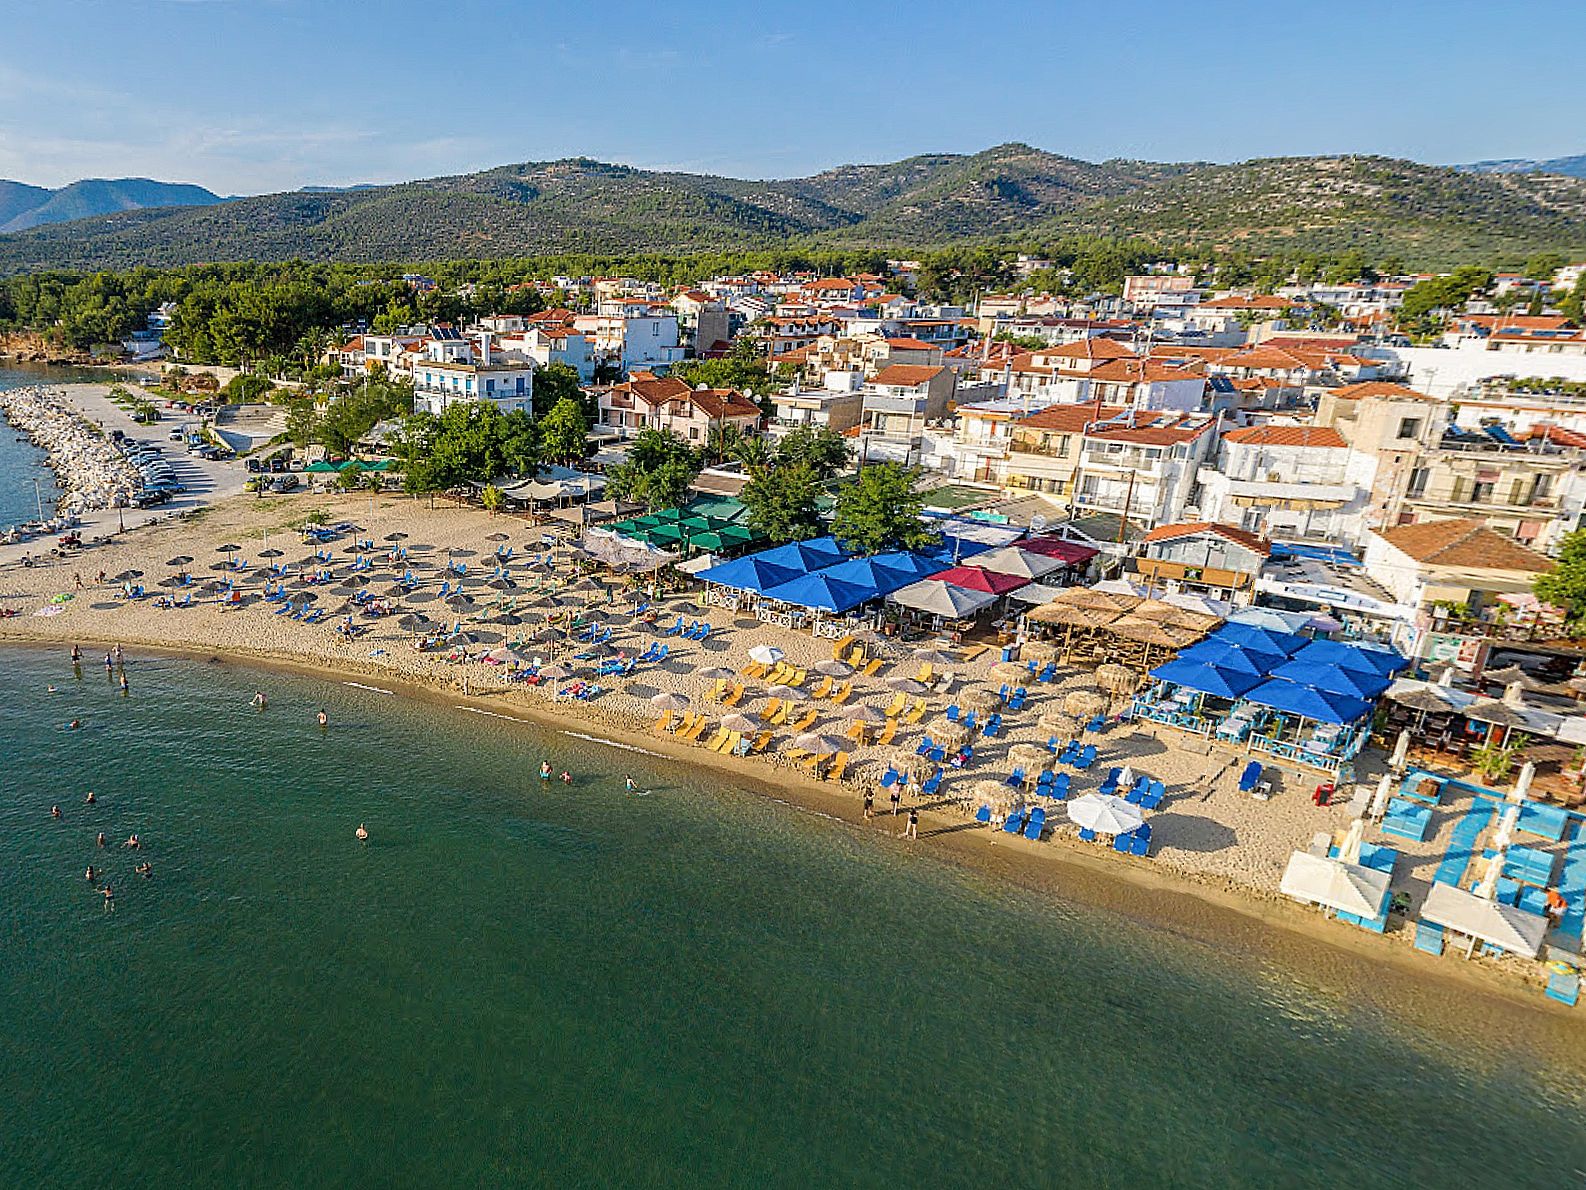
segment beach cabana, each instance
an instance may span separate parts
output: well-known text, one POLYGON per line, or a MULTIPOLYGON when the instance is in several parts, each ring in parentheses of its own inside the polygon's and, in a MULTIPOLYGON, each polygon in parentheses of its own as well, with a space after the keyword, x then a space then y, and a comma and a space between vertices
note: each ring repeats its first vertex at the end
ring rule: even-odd
POLYGON ((1319 723, 1341 725, 1357 722, 1370 711, 1370 704, 1364 699, 1319 690, 1290 681, 1273 678, 1263 683, 1244 696, 1250 703, 1319 723))
POLYGON ((1453 932, 1527 958, 1537 958, 1549 926, 1548 918, 1495 900, 1490 900, 1452 884, 1433 882, 1421 909, 1419 918, 1453 932))
POLYGON ((788 582, 766 589, 763 593, 764 598, 799 607, 833 613, 845 612, 877 597, 879 593, 874 586, 846 582, 831 577, 827 572, 822 571, 800 576, 788 582))
POLYGON ((890 600, 904 607, 949 619, 967 619, 994 602, 997 597, 990 593, 953 585, 939 579, 925 579, 902 588, 889 595, 890 600))
POLYGON ((1389 899, 1390 873, 1297 850, 1292 855, 1280 883, 1280 891, 1289 897, 1370 920, 1381 916, 1389 899))
POLYGON ((906 570, 889 568, 876 557, 866 558, 853 558, 817 572, 828 579, 850 585, 869 588, 878 595, 886 595, 915 581, 918 576, 906 570))

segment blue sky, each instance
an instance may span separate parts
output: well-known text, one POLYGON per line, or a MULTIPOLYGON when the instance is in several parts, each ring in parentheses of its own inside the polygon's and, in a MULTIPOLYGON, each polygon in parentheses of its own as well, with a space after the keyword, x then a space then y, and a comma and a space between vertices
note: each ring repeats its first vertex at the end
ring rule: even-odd
POLYGON ((926 151, 972 151, 1014 139, 1077 157, 1230 160, 1267 155, 1363 151, 1441 162, 1586 153, 1578 53, 1586 41, 1586 4, 1399 0, 1181 3, 960 2, 755 4, 573 0, 550 4, 496 0, 36 0, 10 3, 0 50, 0 176, 51 186, 84 176, 140 175, 200 183, 225 194, 413 178, 578 154, 624 163, 757 177, 792 177, 844 162, 889 160, 926 151))

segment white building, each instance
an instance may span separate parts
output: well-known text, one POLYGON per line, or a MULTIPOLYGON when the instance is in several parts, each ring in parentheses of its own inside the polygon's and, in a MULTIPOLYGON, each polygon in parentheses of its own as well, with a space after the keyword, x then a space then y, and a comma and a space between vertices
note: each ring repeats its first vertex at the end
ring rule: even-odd
POLYGON ((1206 521, 1231 525, 1268 537, 1309 539, 1349 544, 1360 536, 1371 487, 1350 480, 1350 446, 1334 427, 1268 424, 1229 430, 1222 435, 1215 465, 1203 465, 1199 472, 1199 515, 1206 521))

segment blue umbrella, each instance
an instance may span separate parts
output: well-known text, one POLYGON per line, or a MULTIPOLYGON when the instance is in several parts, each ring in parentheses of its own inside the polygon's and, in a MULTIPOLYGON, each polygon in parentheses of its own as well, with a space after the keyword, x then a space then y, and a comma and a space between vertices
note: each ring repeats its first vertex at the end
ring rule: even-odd
POLYGON ((1370 710, 1370 704, 1361 699, 1315 689, 1288 680, 1275 678, 1264 683, 1244 695, 1247 701, 1315 721, 1336 724, 1351 724, 1364 717, 1370 710))
POLYGON ((1181 657, 1151 670, 1149 676, 1179 687, 1224 698, 1236 698, 1261 684, 1261 675, 1225 669, 1188 660, 1181 657))
POLYGON ((1324 664, 1297 658, 1272 671, 1272 677, 1284 679, 1327 692, 1374 700, 1392 684, 1392 679, 1386 676, 1359 670, 1346 670, 1331 664, 1324 664))
POLYGON ((879 596, 874 586, 862 586, 833 579, 822 572, 801 576, 781 585, 767 589, 764 593, 766 598, 802 607, 833 612, 843 612, 879 596))
POLYGON ((1287 660, 1283 655, 1259 650, 1242 648, 1213 638, 1209 638, 1179 652, 1179 660, 1185 660, 1264 677, 1287 660))
POLYGON ((1265 651, 1290 656, 1308 643, 1307 638, 1296 634, 1278 632, 1248 624, 1230 622, 1222 625, 1212 633, 1210 639, 1236 644, 1242 647, 1256 647, 1265 651))
POLYGON ((1297 659, 1331 665, 1341 669, 1369 672, 1386 675, 1408 668, 1409 661, 1393 649, 1355 645, 1329 640, 1316 640, 1307 645, 1296 655, 1297 659))

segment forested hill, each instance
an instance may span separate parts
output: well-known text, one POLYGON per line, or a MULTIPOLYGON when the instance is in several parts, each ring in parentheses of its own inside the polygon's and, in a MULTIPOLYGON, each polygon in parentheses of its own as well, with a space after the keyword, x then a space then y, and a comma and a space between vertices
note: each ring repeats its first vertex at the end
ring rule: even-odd
POLYGON ((923 248, 978 242, 1031 244, 1080 233, 1138 237, 1177 249, 1333 251, 1356 247, 1422 268, 1543 251, 1586 253, 1586 179, 1523 173, 1481 173, 1373 157, 1284 158, 1225 165, 1114 160, 1091 163, 1012 143, 972 155, 931 154, 888 164, 843 166, 808 178, 761 181, 643 170, 580 159, 504 166, 472 174, 344 191, 304 191, 251 197, 211 206, 124 211, 0 236, 0 272, 247 260, 387 261, 514 257, 561 252, 684 252, 782 246, 923 248))

